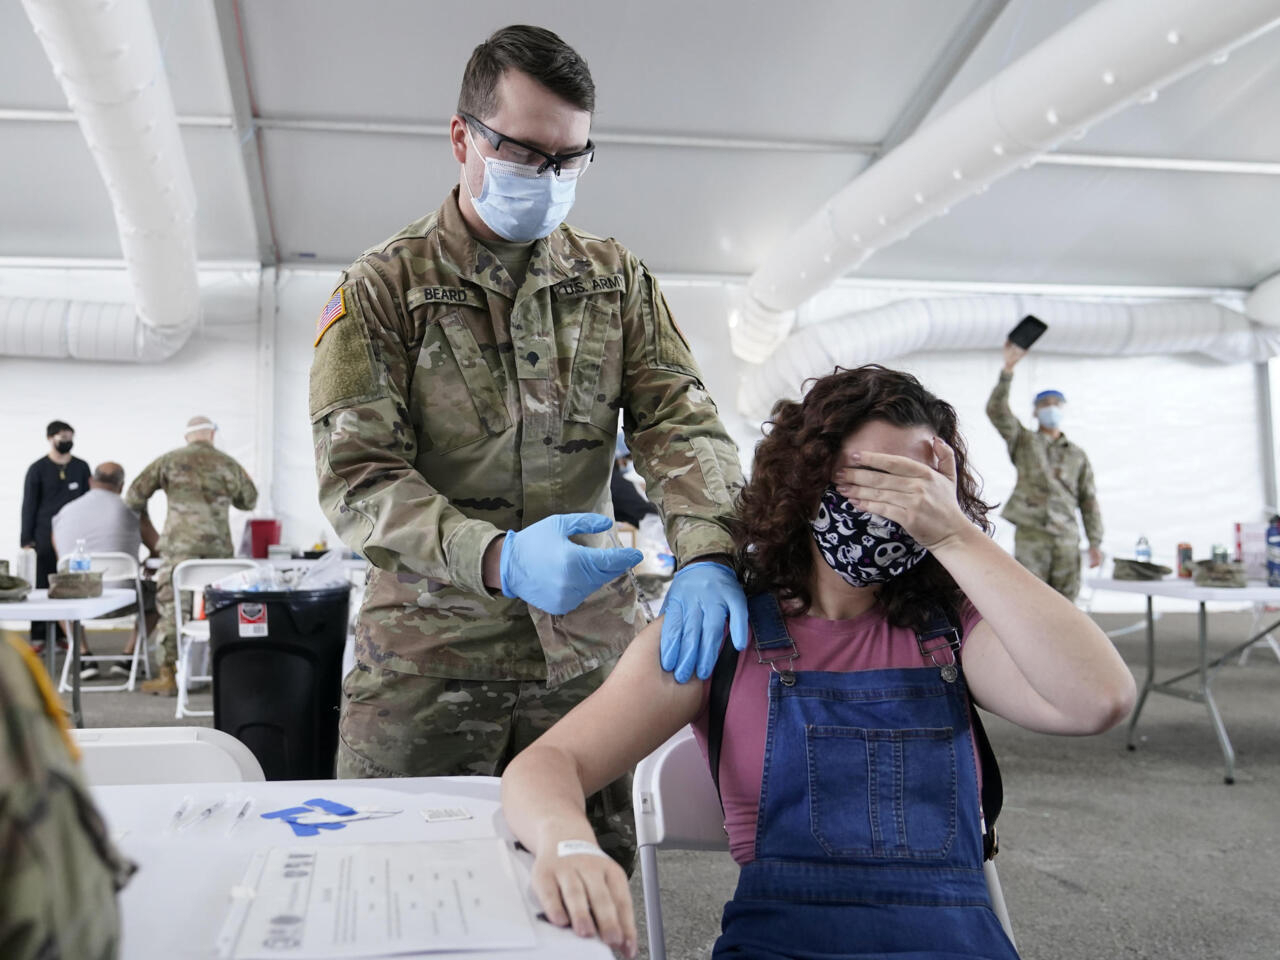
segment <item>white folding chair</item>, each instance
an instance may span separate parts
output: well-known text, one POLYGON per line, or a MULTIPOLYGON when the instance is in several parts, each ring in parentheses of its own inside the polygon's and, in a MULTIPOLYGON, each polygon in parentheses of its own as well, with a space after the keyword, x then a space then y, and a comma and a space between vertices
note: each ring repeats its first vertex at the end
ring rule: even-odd
MULTIPOLYGON (((1273 654, 1280 660, 1280 645, 1272 632, 1268 632, 1244 648, 1239 655, 1238 664, 1242 666, 1247 664, 1252 649, 1264 646, 1269 647, 1273 654)), ((1264 602, 1253 602, 1252 607, 1252 622, 1248 636, 1256 635, 1268 617, 1276 615, 1276 608, 1264 602)))
POLYGON ((195 559, 181 562, 173 569, 172 582, 177 648, 177 702, 174 717, 180 719, 187 716, 213 716, 212 710, 193 710, 189 708, 188 686, 190 682, 212 682, 212 675, 193 673, 191 660, 193 644, 204 643, 207 655, 209 636, 209 622, 204 619, 183 621, 182 591, 196 592, 213 582, 240 570, 256 569, 257 563, 251 559, 195 559))
MULTIPOLYGON (((637 842, 640 859, 650 960, 666 960, 665 939, 661 909, 656 848, 663 846, 673 849, 728 850, 728 845, 719 798, 705 761, 689 727, 685 727, 637 765, 633 775, 633 801, 637 842)), ((993 909, 1007 935, 1013 940, 1012 929, 995 865, 989 860, 984 863, 984 872, 993 909)))
POLYGON ((71 732, 80 749, 85 777, 91 786, 175 783, 202 783, 261 781, 265 779, 261 766, 247 746, 225 732, 205 727, 77 728, 71 732))
MULTIPOLYGON (((85 622, 84 627, 109 625, 136 618, 137 635, 127 680, 118 684, 81 686, 81 692, 133 691, 140 663, 146 676, 150 678, 150 664, 147 655, 147 638, 145 608, 140 564, 137 557, 123 552, 99 552, 89 554, 91 571, 102 572, 104 582, 125 581, 132 583, 135 590, 137 612, 119 617, 103 618, 85 622)), ((72 688, 69 675, 72 658, 68 656, 64 661, 59 681, 58 692, 70 692, 72 688)), ((100 655, 81 655, 81 663, 117 661, 120 656, 100 655)), ((59 558, 58 568, 61 573, 69 568, 70 556, 59 558)))

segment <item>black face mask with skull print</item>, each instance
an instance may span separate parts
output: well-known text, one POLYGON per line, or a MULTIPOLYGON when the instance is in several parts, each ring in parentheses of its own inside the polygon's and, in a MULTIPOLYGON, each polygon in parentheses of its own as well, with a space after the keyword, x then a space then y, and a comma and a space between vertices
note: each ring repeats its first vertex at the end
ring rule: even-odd
POLYGON ((832 485, 824 491, 816 517, 811 523, 814 539, 827 564, 851 586, 860 587, 888 581, 909 570, 928 553, 897 523, 870 513, 856 510, 832 485))

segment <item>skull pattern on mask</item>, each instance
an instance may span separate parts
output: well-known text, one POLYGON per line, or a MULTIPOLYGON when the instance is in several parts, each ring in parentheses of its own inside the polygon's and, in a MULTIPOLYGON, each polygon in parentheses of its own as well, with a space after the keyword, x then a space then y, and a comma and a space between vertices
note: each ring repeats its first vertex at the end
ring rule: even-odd
POLYGON ((814 539, 826 563, 851 586, 859 587, 888 581, 908 571, 928 553, 899 524, 877 515, 857 510, 832 486, 828 486, 821 499, 816 518, 810 522, 814 539))

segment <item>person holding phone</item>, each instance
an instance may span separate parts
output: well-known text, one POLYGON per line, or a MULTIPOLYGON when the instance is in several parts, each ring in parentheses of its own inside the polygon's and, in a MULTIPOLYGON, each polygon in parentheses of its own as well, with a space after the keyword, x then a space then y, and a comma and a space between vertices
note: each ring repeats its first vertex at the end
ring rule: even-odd
MULTIPOLYGON (((1015 558, 1035 575, 1072 601, 1079 592, 1081 559, 1077 510, 1083 520, 1091 567, 1101 566, 1103 528, 1092 469, 1085 451, 1066 437, 1061 428, 1067 400, 1062 392, 1050 389, 1039 392, 1034 401, 1035 430, 1023 425, 1009 407, 1009 395, 1014 367, 1029 351, 1015 340, 1024 325, 1019 323, 1004 346, 1004 366, 986 407, 988 416, 1005 441, 1012 461, 1017 469, 1017 482, 1001 515, 1015 525, 1015 558)), ((1037 321, 1038 329, 1032 331, 1031 343, 1046 328, 1037 321)))

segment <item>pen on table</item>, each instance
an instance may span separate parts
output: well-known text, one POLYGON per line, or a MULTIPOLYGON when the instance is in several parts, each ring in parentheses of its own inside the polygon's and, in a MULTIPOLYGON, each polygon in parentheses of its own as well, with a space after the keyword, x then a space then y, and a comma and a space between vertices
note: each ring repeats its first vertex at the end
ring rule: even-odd
POLYGON ((185 795, 168 825, 167 830, 171 831, 175 829, 179 823, 189 810, 194 798, 191 795, 185 795))
POLYGON ((226 831, 226 835, 230 835, 235 828, 242 822, 253 805, 253 798, 247 798, 241 806, 236 816, 228 826, 226 831))
POLYGON ((179 829, 184 830, 197 823, 203 822, 208 819, 219 809, 226 803, 226 797, 221 797, 202 810, 193 818, 185 824, 179 829))

